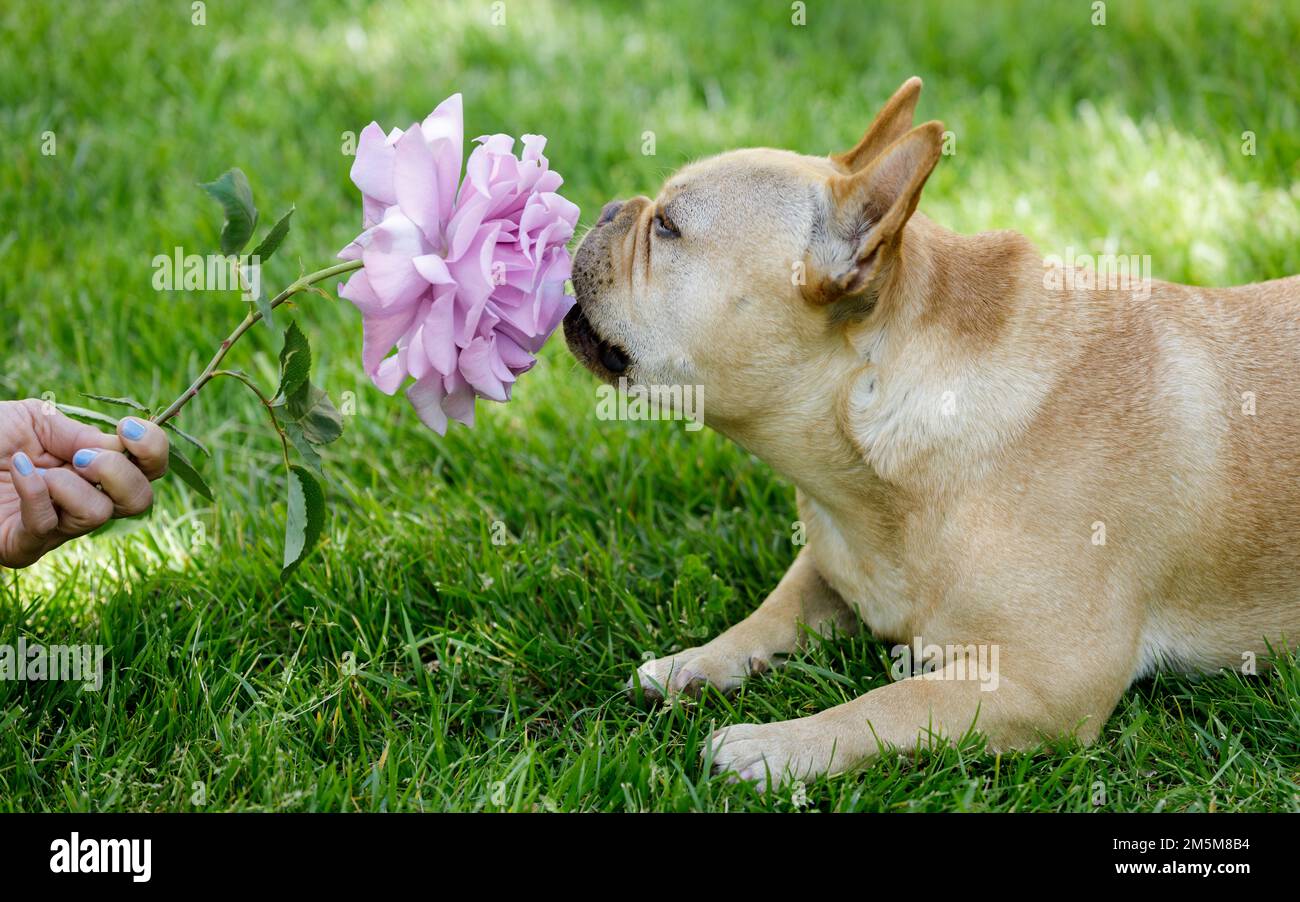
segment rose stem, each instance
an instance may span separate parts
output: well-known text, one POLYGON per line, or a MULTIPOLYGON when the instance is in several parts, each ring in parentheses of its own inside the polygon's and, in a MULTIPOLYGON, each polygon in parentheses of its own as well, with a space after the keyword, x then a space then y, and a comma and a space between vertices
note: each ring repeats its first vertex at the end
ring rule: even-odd
MULTIPOLYGON (((257 322, 262 319, 261 311, 251 310, 227 338, 223 340, 218 350, 202 372, 184 393, 174 401, 162 412, 152 419, 161 426, 177 414, 211 379, 232 345, 257 322)), ((346 262, 302 276, 274 297, 269 305, 273 310, 295 294, 318 282, 361 268, 362 260, 346 262)))

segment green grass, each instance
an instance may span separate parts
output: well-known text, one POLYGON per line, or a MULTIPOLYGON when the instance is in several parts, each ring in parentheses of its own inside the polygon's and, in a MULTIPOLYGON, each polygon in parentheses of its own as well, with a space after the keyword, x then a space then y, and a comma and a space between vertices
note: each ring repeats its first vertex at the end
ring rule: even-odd
MULTIPOLYGON (((190 25, 190 3, 8 4, 0 14, 0 396, 77 400, 81 390, 168 402, 243 312, 235 296, 160 294, 150 288, 154 254, 215 248, 220 217, 194 185, 238 164, 250 174, 265 221, 296 201, 295 232, 264 276, 272 287, 328 263, 361 222, 340 138, 371 121, 405 126, 454 90, 466 94, 467 133, 540 131, 587 223, 607 197, 649 192, 680 162, 740 145, 767 144, 818 154, 850 146, 894 87, 912 73, 927 80, 920 115, 944 119, 958 141, 927 187, 925 212, 960 231, 1017 227, 1050 252, 1095 252, 1111 242, 1127 254, 1150 254, 1155 277, 1217 285, 1300 273, 1300 3, 1109 3, 1105 27, 1090 25, 1090 3, 809 3, 807 26, 791 26, 789 4, 507 2, 505 27, 490 25, 491 4, 222 2, 208 2, 206 26, 190 25), (56 133, 57 154, 41 155, 44 131, 56 133), (655 132, 656 156, 641 155, 644 131, 655 132), (1242 132, 1255 133, 1257 154, 1241 154, 1242 132)), ((821 644, 732 699, 642 712, 617 692, 639 658, 697 644, 748 613, 792 560, 793 491, 760 463, 714 435, 670 424, 599 422, 593 381, 554 343, 508 407, 480 405, 480 424, 441 439, 423 430, 402 400, 383 397, 359 371, 360 321, 348 304, 309 296, 296 314, 314 341, 324 387, 357 400, 343 439, 326 451, 331 515, 323 544, 288 586, 277 584, 283 506, 276 445, 238 385, 215 385, 185 412, 185 426, 213 442, 214 506, 169 480, 150 519, 125 536, 73 543, 28 571, 2 574, 0 639, 108 645, 106 687, 96 695, 65 684, 0 683, 0 810, 791 809, 789 793, 765 796, 702 774, 698 751, 712 724, 785 718, 822 709, 886 682, 885 649, 865 638, 821 644), (498 519, 512 541, 491 542, 498 519)), ((1259 677, 1160 678, 1126 693, 1098 743, 993 758, 973 746, 882 759, 855 776, 810 783, 807 806, 827 810, 1300 810, 1300 671, 1293 660, 1259 677)), ((270 384, 277 346, 259 327, 231 360, 270 384)))

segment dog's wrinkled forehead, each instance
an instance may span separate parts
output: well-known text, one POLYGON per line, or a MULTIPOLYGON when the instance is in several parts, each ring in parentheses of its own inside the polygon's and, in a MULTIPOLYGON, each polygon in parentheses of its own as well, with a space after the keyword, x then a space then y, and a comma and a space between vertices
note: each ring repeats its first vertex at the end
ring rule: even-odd
POLYGON ((826 179, 835 172, 829 161, 785 151, 762 149, 745 149, 731 152, 686 165, 666 182, 658 198, 660 208, 681 231, 700 234, 739 227, 752 232, 774 227, 785 233, 810 225, 814 214, 822 208, 826 179))

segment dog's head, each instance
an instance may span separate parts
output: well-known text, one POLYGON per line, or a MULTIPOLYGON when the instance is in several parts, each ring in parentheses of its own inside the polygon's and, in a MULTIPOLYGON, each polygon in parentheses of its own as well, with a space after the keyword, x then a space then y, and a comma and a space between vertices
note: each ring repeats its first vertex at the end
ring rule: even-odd
POLYGON ((869 315, 898 257, 906 224, 941 153, 942 127, 937 121, 911 127, 921 80, 914 78, 905 83, 881 111, 856 148, 821 158, 768 149, 741 149, 688 165, 669 178, 656 197, 609 203, 576 252, 572 278, 578 302, 565 320, 565 336, 574 355, 598 376, 612 382, 625 376, 632 384, 702 386, 704 421, 727 433, 823 386, 844 351, 843 324, 869 315))

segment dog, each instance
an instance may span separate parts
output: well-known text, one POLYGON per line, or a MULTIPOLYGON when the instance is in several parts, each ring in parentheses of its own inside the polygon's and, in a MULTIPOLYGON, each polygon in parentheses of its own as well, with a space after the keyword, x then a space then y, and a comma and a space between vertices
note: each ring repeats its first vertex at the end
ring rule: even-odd
POLYGON ((937 650, 903 669, 900 679, 814 715, 773 723, 732 725, 715 731, 705 752, 716 771, 763 784, 849 771, 881 753, 978 734, 991 750, 1026 749, 1061 736, 1091 743, 1130 684, 1157 671, 1253 670, 1300 639, 1300 276, 1232 288, 1199 288, 1154 281, 1140 290, 1059 278, 1026 238, 1012 231, 959 235, 916 212, 922 189, 943 153, 943 124, 912 125, 922 81, 904 82, 853 149, 824 158, 765 148, 737 150, 689 164, 670 177, 657 195, 608 204, 573 256, 576 304, 563 322, 567 343, 580 363, 611 384, 703 386, 703 420, 794 483, 806 540, 783 579, 750 616, 705 644, 640 665, 629 687, 657 699, 712 687, 725 692, 786 659, 811 637, 852 632, 861 623, 896 649, 937 650))

